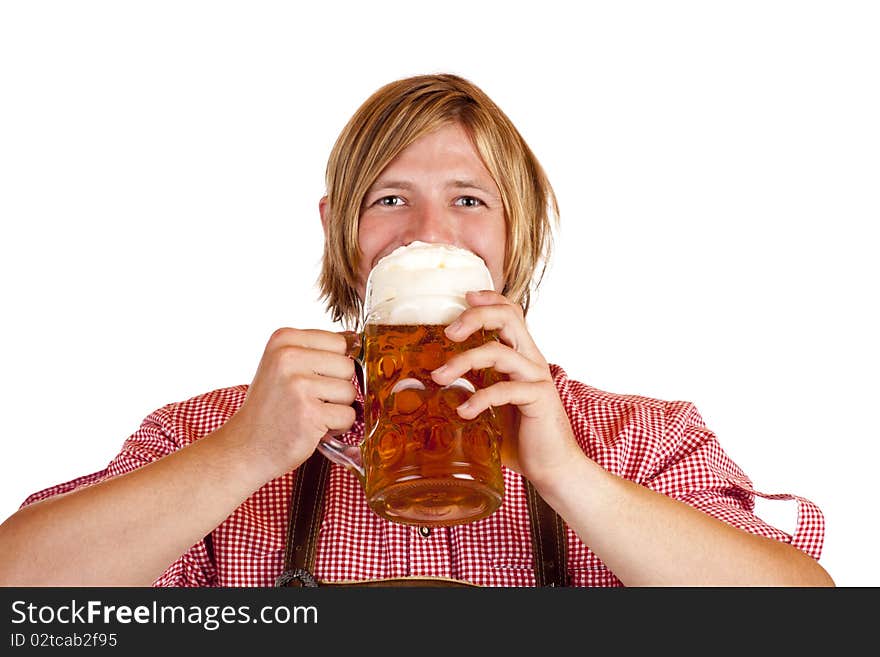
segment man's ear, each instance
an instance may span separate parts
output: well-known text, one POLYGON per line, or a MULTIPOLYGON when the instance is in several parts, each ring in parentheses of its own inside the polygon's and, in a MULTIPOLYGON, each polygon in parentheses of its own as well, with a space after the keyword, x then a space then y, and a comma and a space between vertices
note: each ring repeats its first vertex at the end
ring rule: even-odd
POLYGON ((328 226, 327 223, 329 218, 328 215, 328 199, 326 195, 320 199, 319 204, 319 211, 322 225, 325 237, 326 239, 328 226))

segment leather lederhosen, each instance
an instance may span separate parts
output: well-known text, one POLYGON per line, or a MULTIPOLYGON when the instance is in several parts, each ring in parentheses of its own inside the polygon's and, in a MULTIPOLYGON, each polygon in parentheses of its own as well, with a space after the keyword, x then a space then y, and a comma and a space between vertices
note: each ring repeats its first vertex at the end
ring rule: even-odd
MULTIPOLYGON (((304 587, 349 585, 358 586, 474 586, 468 582, 443 578, 397 578, 365 581, 320 583, 313 576, 319 525, 322 517, 324 494, 330 463, 317 450, 297 471, 291 497, 291 504, 285 558, 285 570, 276 580, 275 587, 304 587)), ((559 587, 567 584, 565 525, 561 518, 538 494, 530 482, 523 480, 526 489, 537 586, 559 587)))

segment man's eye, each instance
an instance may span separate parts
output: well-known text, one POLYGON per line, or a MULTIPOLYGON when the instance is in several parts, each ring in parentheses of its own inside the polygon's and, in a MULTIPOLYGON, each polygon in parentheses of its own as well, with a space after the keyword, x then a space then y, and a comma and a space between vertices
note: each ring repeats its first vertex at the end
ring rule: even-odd
POLYGON ((381 198, 376 201, 376 204, 387 207, 395 207, 402 204, 403 200, 400 196, 386 196, 381 198))
POLYGON ((455 202, 456 204, 465 207, 477 207, 484 204, 481 200, 471 196, 465 196, 458 198, 455 202))

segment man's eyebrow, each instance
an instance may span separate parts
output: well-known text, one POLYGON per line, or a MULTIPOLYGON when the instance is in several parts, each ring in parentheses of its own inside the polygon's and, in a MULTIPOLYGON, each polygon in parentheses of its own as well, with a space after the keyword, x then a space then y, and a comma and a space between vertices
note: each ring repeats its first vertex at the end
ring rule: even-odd
POLYGON ((498 196, 497 192, 475 180, 467 179, 456 179, 449 182, 447 186, 460 189, 476 189, 490 196, 494 197, 498 196))
MULTIPOLYGON (((498 193, 476 180, 463 178, 456 178, 448 181, 445 186, 458 189, 475 189, 493 197, 498 197, 498 193)), ((405 180, 383 180, 379 179, 368 189, 367 193, 374 193, 380 190, 396 189, 411 190, 415 187, 412 182, 405 180)))
POLYGON ((398 189, 411 190, 413 187, 412 183, 404 180, 377 180, 368 190, 368 192, 374 192, 381 189, 398 189))

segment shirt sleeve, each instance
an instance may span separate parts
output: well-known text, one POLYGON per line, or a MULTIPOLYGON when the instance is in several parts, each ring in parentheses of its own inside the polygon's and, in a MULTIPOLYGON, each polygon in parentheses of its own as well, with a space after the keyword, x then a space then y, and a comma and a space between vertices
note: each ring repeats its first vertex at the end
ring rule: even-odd
MULTIPOLYGON (((184 444, 174 427, 172 404, 150 414, 142 423, 136 432, 126 439, 119 453, 104 469, 37 492, 26 498, 22 507, 56 496, 94 485, 114 477, 126 474, 176 451, 184 444)), ((216 570, 203 538, 172 563, 160 577, 154 582, 153 586, 183 587, 216 585, 216 570)))
POLYGON ((818 507, 808 499, 790 494, 769 494, 756 491, 751 481, 723 450, 713 432, 707 428, 695 406, 686 402, 667 402, 665 406, 666 432, 664 439, 668 456, 655 474, 643 483, 651 489, 688 504, 724 522, 754 534, 789 543, 818 560, 821 554, 824 537, 824 516, 818 507), (795 500, 798 507, 797 525, 794 534, 790 535, 770 525, 755 515, 755 496, 771 499, 795 500))

